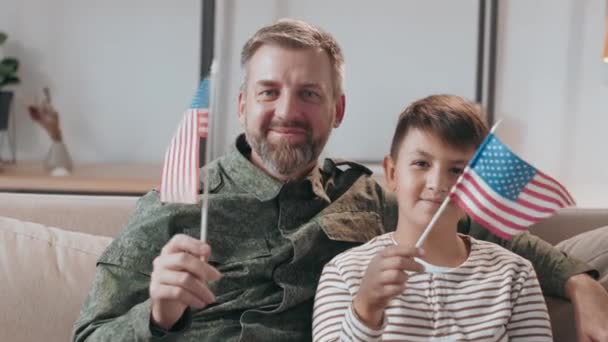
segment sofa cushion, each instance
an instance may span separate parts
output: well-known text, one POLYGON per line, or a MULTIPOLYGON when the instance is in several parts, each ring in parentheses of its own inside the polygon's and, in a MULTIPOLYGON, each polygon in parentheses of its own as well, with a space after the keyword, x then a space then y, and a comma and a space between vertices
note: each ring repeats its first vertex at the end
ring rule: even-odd
POLYGON ((72 327, 78 316, 80 307, 93 279, 96 261, 107 245, 111 242, 111 238, 63 230, 38 224, 0 216, 0 290, 0 302, 2 306, 0 314, 0 341, 69 341, 72 327))

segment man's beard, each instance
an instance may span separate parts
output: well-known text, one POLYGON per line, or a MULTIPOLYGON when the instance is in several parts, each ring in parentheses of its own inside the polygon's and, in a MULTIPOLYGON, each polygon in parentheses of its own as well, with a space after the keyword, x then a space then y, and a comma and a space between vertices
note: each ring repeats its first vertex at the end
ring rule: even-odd
POLYGON ((252 134, 246 130, 246 138, 253 151, 261 158, 264 164, 271 172, 288 177, 298 174, 312 162, 317 159, 324 145, 325 141, 314 141, 312 136, 310 127, 299 123, 293 123, 291 124, 279 124, 284 127, 300 127, 305 128, 307 133, 305 141, 296 145, 290 144, 287 140, 282 140, 275 144, 268 141, 267 136, 270 127, 261 135, 252 134))

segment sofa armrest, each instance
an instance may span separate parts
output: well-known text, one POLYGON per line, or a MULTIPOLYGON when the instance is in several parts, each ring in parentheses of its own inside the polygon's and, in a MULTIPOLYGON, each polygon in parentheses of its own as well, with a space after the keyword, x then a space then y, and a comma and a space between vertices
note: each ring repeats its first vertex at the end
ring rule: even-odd
POLYGON ((608 209, 582 208, 566 208, 561 210, 555 215, 539 222, 530 227, 530 232, 538 236, 544 240, 554 245, 573 236, 589 231, 599 227, 608 225, 608 209))
POLYGON ((0 217, 0 283, 2 287, 0 294, 1 311, 0 318, 0 341, 24 342, 29 341, 69 341, 73 323, 77 319, 79 310, 84 300, 95 273, 95 264, 102 252, 111 241, 111 238, 64 230, 5 217, 0 217))

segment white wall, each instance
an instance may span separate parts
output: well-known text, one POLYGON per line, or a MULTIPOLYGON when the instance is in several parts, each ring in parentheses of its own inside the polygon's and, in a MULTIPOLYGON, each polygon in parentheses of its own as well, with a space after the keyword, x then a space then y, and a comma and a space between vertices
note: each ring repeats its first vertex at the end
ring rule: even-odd
POLYGON ((529 1, 520 0, 501 3, 501 28, 497 104, 497 117, 506 119, 498 133, 513 149, 534 165, 562 182, 572 193, 579 205, 589 207, 608 207, 608 160, 606 152, 608 128, 608 64, 603 63, 601 57, 605 29, 606 1, 594 0, 547 0, 535 1, 533 6, 529 1))
POLYGON ((29 119, 24 105, 46 85, 51 87, 55 107, 60 111, 65 140, 75 162, 112 161, 160 162, 167 144, 184 110, 190 103, 199 79, 200 34, 200 1, 128 0, 83 1, 79 0, 0 0, 0 29, 10 34, 10 43, 4 53, 18 57, 21 63, 20 75, 22 82, 18 89, 18 100, 15 104, 17 131, 17 158, 23 160, 42 160, 49 147, 49 140, 45 133, 29 119))
POLYGON ((222 137, 216 143, 216 152, 223 151, 241 130, 237 120, 236 96, 241 79, 239 64, 239 53, 246 40, 260 27, 271 23, 282 17, 292 17, 309 21, 322 27, 334 35, 341 45, 346 58, 346 117, 341 127, 334 132, 325 151, 325 155, 367 161, 380 161, 388 151, 398 113, 411 101, 433 93, 456 93, 473 99, 475 88, 477 0, 457 1, 434 0, 418 1, 386 0, 375 2, 360 0, 296 0, 232 1, 221 1, 223 7, 217 12, 221 20, 219 40, 225 43, 217 51, 228 51, 225 56, 220 56, 223 98, 220 105, 222 137))
MULTIPOLYGON (((75 161, 161 161, 165 149, 185 106, 189 103, 198 80, 200 0, 169 2, 161 0, 97 1, 55 0, 0 0, 0 28, 11 35, 12 41, 5 51, 21 58, 23 83, 19 89, 22 100, 47 83, 52 87, 56 106, 61 110, 66 139, 75 161)), ((365 160, 379 160, 386 151, 397 114, 410 101, 430 93, 447 92, 473 97, 474 88, 477 1, 421 0, 380 0, 375 2, 360 0, 305 1, 289 0, 218 0, 218 39, 216 49, 221 74, 215 155, 223 152, 241 130, 236 117, 236 100, 240 81, 239 52, 244 42, 256 29, 281 17, 292 16, 316 23, 333 33, 341 43, 346 55, 347 118, 341 128, 335 131, 326 151, 326 155, 365 160)), ((608 65, 601 62, 606 1, 596 0, 514 0, 501 3, 497 96, 497 117, 505 119, 499 133, 519 154, 566 185, 582 206, 608 206, 608 160, 603 153, 608 125, 608 65)), ((19 159, 42 159, 48 147, 48 137, 28 119, 22 105, 17 111, 19 159)))
MULTIPOLYGON (((216 154, 222 151, 240 130, 236 117, 236 95, 240 78, 238 67, 238 53, 245 40, 259 27, 284 16, 300 18, 318 24, 334 34, 342 45, 346 56, 347 117, 342 127, 335 131, 326 151, 327 155, 367 161, 379 160, 387 150, 397 114, 410 101, 432 93, 449 92, 472 98, 474 93, 477 1, 379 1, 369 8, 370 1, 267 1, 226 1, 222 13, 225 55, 221 57, 223 74, 220 139, 216 144, 216 154), (388 37, 379 37, 380 32, 385 32, 388 37)), ((561 181, 583 207, 608 207, 608 158, 603 157, 604 137, 608 131, 608 66, 600 59, 604 30, 605 0, 539 0, 534 2, 515 0, 501 3, 496 117, 504 119, 498 133, 514 150, 537 167, 561 181)))

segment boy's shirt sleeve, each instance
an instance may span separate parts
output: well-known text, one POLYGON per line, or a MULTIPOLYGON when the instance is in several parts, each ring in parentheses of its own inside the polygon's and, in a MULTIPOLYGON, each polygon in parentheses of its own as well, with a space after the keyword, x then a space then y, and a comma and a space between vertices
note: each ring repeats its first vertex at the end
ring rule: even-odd
POLYGON ((511 297, 513 303, 512 314, 506 327, 509 340, 515 342, 519 341, 524 342, 532 340, 537 341, 553 341, 550 319, 547 311, 547 307, 542 294, 536 275, 532 266, 528 262, 520 274, 520 278, 516 280, 511 297))
POLYGON ((599 272, 584 262, 568 256, 537 236, 527 233, 520 234, 514 237, 510 240, 503 239, 495 235, 476 222, 471 220, 468 217, 459 222, 458 229, 460 233, 467 234, 477 239, 483 240, 496 243, 530 261, 532 264, 538 276, 544 295, 566 298, 565 291, 566 281, 572 276, 583 273, 587 273, 596 279, 599 277, 599 272))
POLYGON ((358 317, 355 312, 352 304, 353 298, 336 264, 332 261, 325 265, 322 273, 316 293, 313 314, 313 341, 359 341, 364 342, 371 341, 381 341, 383 331, 387 323, 385 318, 382 325, 379 329, 372 329, 366 326, 358 317))

